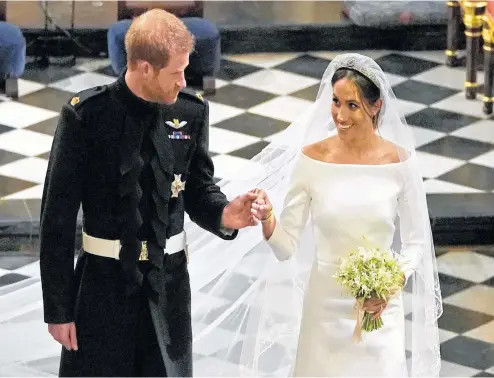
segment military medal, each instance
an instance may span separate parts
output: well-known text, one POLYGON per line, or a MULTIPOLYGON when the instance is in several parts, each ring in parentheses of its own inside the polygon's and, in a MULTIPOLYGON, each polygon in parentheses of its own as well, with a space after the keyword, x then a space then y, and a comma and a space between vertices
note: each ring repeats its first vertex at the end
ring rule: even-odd
POLYGON ((182 181, 181 178, 182 175, 180 174, 175 174, 175 179, 171 184, 172 198, 177 198, 179 194, 185 187, 185 181, 182 181))
POLYGON ((174 131, 173 133, 168 135, 170 139, 175 139, 180 140, 191 139, 191 136, 189 135, 187 135, 180 131, 174 131))
MULTIPOLYGON (((191 136, 185 134, 181 131, 173 131, 172 134, 167 135, 170 139, 181 140, 187 139, 191 139, 191 136)), ((180 121, 177 119, 173 119, 173 121, 166 121, 165 123, 169 126, 177 130, 187 125, 187 121, 180 121)))

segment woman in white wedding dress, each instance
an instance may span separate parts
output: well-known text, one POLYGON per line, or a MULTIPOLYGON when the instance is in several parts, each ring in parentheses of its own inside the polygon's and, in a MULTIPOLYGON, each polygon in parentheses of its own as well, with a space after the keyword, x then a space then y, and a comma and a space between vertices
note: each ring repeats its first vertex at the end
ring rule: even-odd
MULTIPOLYGON (((400 106, 383 71, 371 58, 357 54, 342 54, 333 59, 323 76, 316 101, 252 160, 255 169, 244 170, 242 179, 217 183, 230 198, 258 187, 260 206, 265 192, 269 197, 257 210, 264 233, 255 227, 242 230, 235 241, 223 241, 188 221, 186 227, 190 255, 189 272, 191 281, 194 365, 194 376, 405 376, 438 377, 440 368, 440 358, 437 320, 443 311, 427 204, 411 131, 400 111, 400 106), (380 330, 363 334, 363 341, 357 344, 352 338, 356 320, 355 302, 332 278, 338 259, 363 243, 363 237, 376 246, 392 249, 406 264, 403 272, 407 282, 405 290, 387 303, 367 303, 369 310, 382 315, 384 325, 380 330)), ((45 376, 58 369, 59 348, 47 333, 42 318, 42 300, 39 276, 0 289, 0 376, 45 376)))
MULTIPOLYGON (((408 126, 386 75, 374 60, 359 54, 342 54, 333 59, 323 75, 316 101, 261 153, 253 159, 260 167, 259 173, 241 183, 224 183, 224 189, 254 187, 259 199, 252 212, 262 221, 262 232, 244 231, 240 240, 223 254, 224 261, 215 260, 204 301, 197 303, 196 321, 201 322, 214 313, 217 320, 197 333, 196 341, 203 342, 219 339, 222 329, 235 330, 216 355, 239 365, 241 374, 252 376, 408 376, 437 377, 441 368, 437 319, 442 313, 442 304, 426 196, 418 163, 412 131, 408 126), (384 326, 379 330, 363 334, 362 343, 354 342, 353 335, 357 319, 356 302, 333 278, 339 259, 366 242, 372 246, 390 250, 403 264, 405 290, 387 301, 367 301, 364 308, 383 318, 384 326), (216 312, 210 300, 240 284, 244 287, 242 294, 231 304, 216 312), (247 284, 240 274, 250 276, 247 284)), ((216 375, 237 375, 234 367, 230 372, 226 367, 212 372, 216 375)))
POLYGON ((414 201, 413 175, 417 172, 410 168, 411 162, 407 152, 378 135, 378 119, 382 102, 378 86, 360 72, 349 68, 337 69, 331 81, 333 92, 331 111, 338 134, 304 147, 298 155, 287 196, 279 221, 273 215, 268 196, 263 190, 257 191, 261 205, 255 204, 255 214, 263 221, 263 233, 278 259, 285 260, 292 257, 296 252, 300 236, 310 215, 316 244, 316 261, 312 269, 305 297, 297 358, 294 372, 294 376, 384 376, 391 377, 408 376, 405 351, 405 324, 403 298, 401 294, 387 302, 380 300, 367 300, 364 309, 382 316, 384 325, 380 330, 363 334, 363 342, 357 344, 352 338, 355 326, 355 299, 345 293, 333 277, 340 264, 340 258, 345 258, 352 250, 364 245, 364 237, 370 245, 386 250, 391 250, 395 229, 394 223, 398 212, 401 216, 402 256, 407 259, 403 275, 408 278, 415 269, 428 240, 422 222, 414 222, 412 208, 421 204, 408 206, 407 201, 414 201))

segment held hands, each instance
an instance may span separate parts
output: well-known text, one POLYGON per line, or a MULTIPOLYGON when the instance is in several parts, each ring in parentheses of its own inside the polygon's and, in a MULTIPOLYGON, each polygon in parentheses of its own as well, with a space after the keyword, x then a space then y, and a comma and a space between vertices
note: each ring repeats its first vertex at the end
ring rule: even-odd
POLYGON ((248 192, 248 193, 238 196, 229 203, 224 209, 222 219, 222 223, 224 227, 232 229, 241 229, 249 226, 253 226, 258 224, 258 220, 253 215, 251 211, 252 205, 257 198, 255 194, 248 192))
POLYGON ((272 206, 264 190, 258 189, 254 189, 245 194, 238 196, 227 205, 223 212, 222 221, 223 227, 234 229, 239 229, 257 225, 261 221, 262 223, 275 219, 272 215, 272 206))
POLYGON ((60 324, 48 324, 48 330, 54 339, 64 346, 67 350, 71 351, 72 350, 77 351, 78 349, 76 331, 75 322, 60 324))
POLYGON ((255 194, 257 199, 255 201, 252 205, 252 213, 256 218, 262 222, 262 231, 265 239, 268 240, 270 239, 275 229, 276 223, 276 219, 273 214, 273 210, 272 205, 265 191, 261 189, 255 189, 250 192, 255 194))
POLYGON ((255 189, 249 192, 256 195, 256 199, 252 205, 252 214, 259 220, 263 223, 269 221, 273 218, 273 212, 272 206, 267 195, 265 191, 261 189, 255 189))

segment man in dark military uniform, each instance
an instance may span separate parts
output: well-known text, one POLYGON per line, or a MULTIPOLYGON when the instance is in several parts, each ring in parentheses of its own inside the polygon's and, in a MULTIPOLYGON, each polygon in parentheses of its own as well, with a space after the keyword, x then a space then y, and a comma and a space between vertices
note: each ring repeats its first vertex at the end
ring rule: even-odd
POLYGON ((181 21, 167 12, 152 10, 135 19, 126 37, 128 67, 114 84, 89 89, 78 94, 62 109, 51 152, 42 201, 40 258, 45 320, 52 336, 63 345, 60 376, 192 376, 191 292, 187 267, 188 258, 184 225, 184 211, 201 227, 226 240, 235 239, 238 229, 257 224, 250 211, 255 194, 245 194, 229 202, 213 181, 213 165, 208 153, 208 103, 199 96, 185 92, 184 72, 194 40, 181 21), (76 219, 81 203, 83 211, 83 247, 74 271, 74 251, 76 219))

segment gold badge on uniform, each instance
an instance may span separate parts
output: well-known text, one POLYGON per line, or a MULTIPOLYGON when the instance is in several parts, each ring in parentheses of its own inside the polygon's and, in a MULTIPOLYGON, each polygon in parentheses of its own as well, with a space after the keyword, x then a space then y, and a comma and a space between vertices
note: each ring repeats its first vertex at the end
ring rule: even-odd
POLYGON ((204 100, 203 96, 199 93, 196 93, 196 97, 200 99, 201 101, 205 101, 204 100))
POLYGON ((177 198, 179 194, 185 187, 185 182, 181 180, 181 174, 175 174, 175 179, 171 184, 172 198, 177 198))
POLYGON ((180 121, 177 119, 173 119, 173 121, 167 121, 165 122, 167 125, 172 127, 176 129, 180 129, 181 128, 187 124, 187 121, 180 121))
POLYGON ((80 102, 80 98, 76 96, 77 97, 73 97, 70 103, 73 106, 79 103, 80 102))

